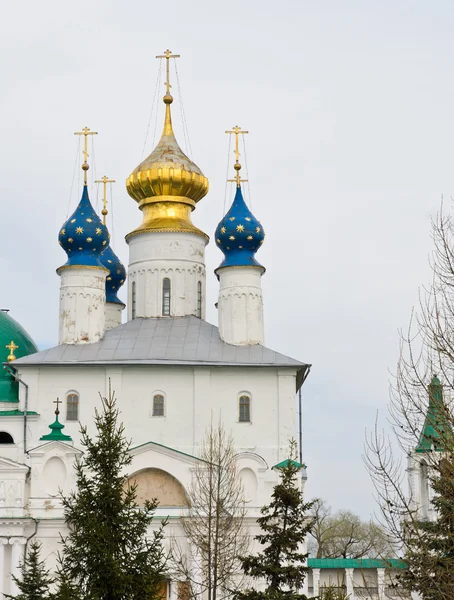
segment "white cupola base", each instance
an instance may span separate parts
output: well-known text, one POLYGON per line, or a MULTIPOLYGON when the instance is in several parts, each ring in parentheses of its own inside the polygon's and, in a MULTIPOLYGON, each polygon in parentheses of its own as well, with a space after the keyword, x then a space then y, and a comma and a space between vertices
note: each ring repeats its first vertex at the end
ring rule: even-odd
POLYGON ((105 286, 108 270, 101 267, 63 266, 56 271, 61 276, 59 319, 59 344, 82 344, 98 342, 105 333, 105 286))
POLYGON ((122 324, 122 312, 126 306, 124 304, 115 302, 105 302, 105 331, 112 329, 122 324))
POLYGON ((128 238, 130 260, 128 270, 128 321, 137 317, 194 316, 205 319, 206 275, 205 262, 205 247, 208 241, 206 236, 188 232, 159 232, 151 231, 132 236, 128 238))
POLYGON ((218 304, 219 332, 222 340, 233 345, 247 345, 264 344, 264 338, 263 299, 261 285, 261 277, 264 271, 263 267, 234 266, 219 268, 216 272, 219 278, 220 286, 218 304))

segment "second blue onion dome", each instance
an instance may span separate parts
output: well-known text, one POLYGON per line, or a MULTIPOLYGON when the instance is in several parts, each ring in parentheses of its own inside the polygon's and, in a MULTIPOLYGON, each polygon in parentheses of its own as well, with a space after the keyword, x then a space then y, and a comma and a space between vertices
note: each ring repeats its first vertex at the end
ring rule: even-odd
POLYGON ((102 265, 108 269, 109 273, 106 279, 106 302, 115 303, 125 305, 118 297, 117 294, 118 291, 124 283, 126 278, 126 269, 111 247, 109 246, 101 253, 100 258, 102 265))
POLYGON ((231 208, 220 222, 217 227, 215 235, 217 245, 225 255, 224 260, 218 268, 237 266, 251 266, 264 268, 255 258, 255 253, 257 252, 264 240, 265 233, 261 224, 251 212, 245 203, 240 186, 237 186, 236 193, 231 208))
POLYGON ((68 257, 65 267, 85 266, 98 267, 104 267, 100 260, 100 255, 109 245, 109 240, 110 236, 106 227, 99 218, 91 204, 88 194, 87 186, 84 185, 82 196, 79 204, 74 212, 63 225, 59 234, 59 243, 65 251, 68 257))

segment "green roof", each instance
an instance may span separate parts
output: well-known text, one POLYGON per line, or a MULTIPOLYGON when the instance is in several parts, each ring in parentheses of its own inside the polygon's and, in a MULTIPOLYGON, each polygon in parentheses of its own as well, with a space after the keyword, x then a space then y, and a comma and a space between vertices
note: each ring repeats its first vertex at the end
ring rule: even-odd
POLYGON ((406 566, 403 560, 395 558, 382 560, 383 559, 349 559, 339 558, 335 559, 329 558, 323 558, 319 559, 315 558, 308 558, 308 568, 331 569, 344 569, 348 568, 357 569, 375 569, 380 568, 405 569, 406 566))
POLYGON ((290 465, 299 469, 302 468, 304 469, 307 468, 306 465, 297 461, 289 459, 286 459, 273 466, 272 469, 282 469, 287 467, 290 465))
MULTIPOLYGON (((4 311, 0 311, 0 363, 6 362, 10 351, 5 347, 13 342, 18 347, 14 351, 15 358, 20 358, 38 351, 36 344, 22 326, 4 311)), ((10 373, 6 370, 0 367, 0 402, 18 402, 18 384, 10 373)))
POLYGON ((423 453, 433 450, 442 451, 442 441, 440 440, 449 425, 443 415, 445 408, 443 397, 443 386, 437 376, 434 375, 429 386, 429 404, 423 428, 416 448, 416 452, 423 453))
MULTIPOLYGON (((16 409, 12 409, 14 410, 0 410, 0 417, 17 416, 22 416, 26 413, 23 411, 16 409)), ((27 415, 37 415, 39 414, 35 411, 27 411, 27 415)))

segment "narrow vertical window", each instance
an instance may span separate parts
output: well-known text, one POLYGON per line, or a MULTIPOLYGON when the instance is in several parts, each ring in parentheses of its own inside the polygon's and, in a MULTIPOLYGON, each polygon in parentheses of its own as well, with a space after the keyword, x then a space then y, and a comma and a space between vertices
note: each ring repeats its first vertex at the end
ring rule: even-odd
POLYGON ((66 418, 67 421, 77 421, 78 419, 79 396, 75 393, 71 393, 67 395, 66 418))
POLYGON ((202 282, 198 280, 197 287, 197 303, 196 316, 199 318, 203 317, 202 316, 202 282))
POLYGON ((136 282, 132 282, 132 296, 131 300, 132 312, 132 319, 135 319, 136 315, 136 282))
POLYGON ((250 422, 250 397, 246 395, 242 395, 239 400, 239 422, 250 422))
POLYGON ((164 416, 164 396, 161 394, 156 394, 153 398, 153 405, 152 416, 164 416))
POLYGON ((170 316, 171 289, 171 283, 169 278, 163 278, 163 286, 162 309, 162 316, 170 316))

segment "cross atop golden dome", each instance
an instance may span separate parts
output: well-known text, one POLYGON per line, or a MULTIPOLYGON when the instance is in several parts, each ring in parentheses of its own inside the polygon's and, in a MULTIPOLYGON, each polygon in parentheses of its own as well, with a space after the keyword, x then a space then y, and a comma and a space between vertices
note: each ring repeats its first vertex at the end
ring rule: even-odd
POLYGON ((157 146, 147 158, 131 173, 126 182, 126 187, 129 195, 136 200, 143 213, 143 223, 126 237, 150 231, 185 231, 205 235, 192 224, 190 214, 199 200, 205 196, 208 190, 208 181, 197 165, 186 156, 176 141, 172 125, 170 104, 174 101, 170 91, 169 58, 178 58, 180 55, 173 55, 169 49, 164 54, 156 58, 166 58, 166 93, 163 99, 165 106, 165 116, 163 132, 157 146))

